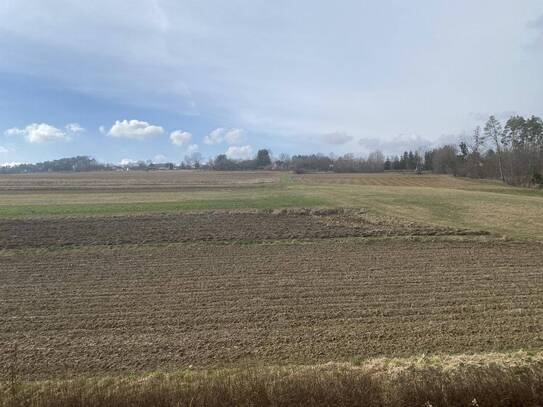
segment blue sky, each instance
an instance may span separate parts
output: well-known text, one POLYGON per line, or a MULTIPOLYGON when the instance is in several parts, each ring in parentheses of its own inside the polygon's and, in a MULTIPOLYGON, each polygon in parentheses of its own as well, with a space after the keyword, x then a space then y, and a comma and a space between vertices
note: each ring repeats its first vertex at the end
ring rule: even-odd
POLYGON ((3 0, 0 4, 0 163, 37 161, 85 153, 107 162, 142 159, 179 161, 196 150, 205 157, 227 152, 233 158, 248 157, 264 146, 276 153, 323 152, 364 154, 378 147, 388 154, 459 138, 491 114, 504 118, 513 113, 543 115, 543 4, 540 0, 448 1, 443 0, 335 1, 186 0, 182 1, 154 0, 3 0))

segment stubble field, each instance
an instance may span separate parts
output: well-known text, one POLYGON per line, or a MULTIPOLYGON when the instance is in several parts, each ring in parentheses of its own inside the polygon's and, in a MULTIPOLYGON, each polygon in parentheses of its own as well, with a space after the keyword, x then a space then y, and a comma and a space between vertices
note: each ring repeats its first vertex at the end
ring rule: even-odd
MULTIPOLYGON (((0 271, 0 365, 9 366, 16 347, 19 370, 26 379, 196 368, 218 368, 259 364, 280 365, 353 361, 381 357, 542 349, 543 345, 543 247, 537 235, 529 239, 498 233, 491 222, 480 221, 480 228, 469 227, 448 217, 424 218, 415 210, 395 216, 383 215, 380 198, 371 199, 364 179, 352 181, 347 190, 315 175, 288 177, 271 173, 232 174, 171 172, 150 174, 120 175, 95 174, 4 177, 0 180, 0 271), (155 192, 155 199, 146 202, 157 206, 165 196, 182 201, 199 200, 212 208, 132 211, 130 205, 106 214, 93 209, 101 198, 139 205, 142 188, 159 188, 163 185, 197 185, 200 191, 155 192), (283 209, 276 196, 299 199, 298 208, 283 209), (73 206, 75 212, 50 214, 59 203, 73 206), (243 207, 231 210, 230 203, 242 196, 243 207), (314 199, 328 203, 320 208, 308 208, 314 199)), ((542 204, 543 199, 528 192, 486 192, 484 183, 478 192, 484 201, 513 195, 520 205, 542 204)), ((457 180, 431 179, 425 187, 413 186, 413 195, 426 188, 438 195, 458 194, 457 180)), ((519 226, 534 227, 528 213, 519 226)), ((390 175, 388 188, 394 188, 398 175, 390 175)), ((445 212, 434 200, 435 210, 445 212)))

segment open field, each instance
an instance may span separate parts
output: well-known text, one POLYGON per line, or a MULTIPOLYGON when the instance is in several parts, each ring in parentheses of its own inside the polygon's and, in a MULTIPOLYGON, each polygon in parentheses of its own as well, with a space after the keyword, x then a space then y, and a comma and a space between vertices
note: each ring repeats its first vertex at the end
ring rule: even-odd
POLYGON ((541 244, 439 240, 410 241, 385 239, 368 241, 334 240, 301 243, 241 244, 187 244, 104 247, 46 251, 40 250, 6 251, 0 256, 1 278, 1 362, 8 363, 11 345, 18 343, 20 360, 28 375, 42 376, 121 371, 143 371, 189 365, 200 366, 227 365, 243 362, 290 363, 318 363, 388 355, 408 355, 420 353, 454 353, 543 347, 543 284, 541 244))
POLYGON ((16 174, 5 176, 0 176, 0 190, 16 192, 68 192, 72 191, 83 192, 123 192, 156 191, 196 190, 200 188, 216 188, 235 187, 259 184, 268 184, 279 183, 281 174, 274 172, 220 172, 208 173, 190 170, 182 171, 134 171, 62 173, 48 173, 16 174))
POLYGON ((508 187, 492 181, 478 181, 445 176, 402 174, 313 174, 297 175, 263 172, 210 173, 177 171, 142 173, 111 173, 112 179, 108 180, 108 173, 70 174, 26 174, 15 176, 0 176, 0 192, 0 218, 128 214, 137 213, 195 211, 203 210, 272 209, 288 207, 341 207, 364 208, 373 214, 391 216, 414 222, 446 227, 485 230, 500 236, 543 241, 543 190, 508 187), (44 177, 49 185, 77 185, 67 190, 44 191, 40 189, 44 182, 44 177), (93 188, 94 184, 112 184, 116 188, 108 190, 93 188), (23 178, 24 192, 13 190, 23 178), (192 185, 192 187, 172 189, 172 185, 192 185), (146 187, 140 189, 138 182, 146 187))
POLYGON ((483 189, 502 190, 508 190, 502 184, 493 180, 484 182, 478 180, 430 174, 419 175, 407 172, 406 173, 397 172, 393 173, 374 173, 367 174, 345 173, 311 173, 300 175, 293 175, 293 179, 302 183, 310 185, 320 185, 324 184, 368 186, 395 187, 417 187, 469 190, 479 190, 483 189))
MULTIPOLYGON (((283 372, 287 365, 295 369, 284 377, 295 377, 312 386, 338 386, 337 395, 354 390, 346 383, 366 383, 379 394, 375 405, 399 405, 383 399, 383 376, 376 382, 366 376, 337 376, 335 367, 320 380, 305 382, 303 366, 333 362, 349 362, 368 366, 368 358, 406 358, 423 354, 438 355, 525 351, 540 355, 543 344, 543 196, 540 191, 505 187, 496 183, 427 175, 391 174, 372 175, 256 173, 211 173, 175 171, 148 173, 42 174, 0 177, 0 364, 3 368, 0 388, 6 395, 12 363, 22 381, 83 376, 100 388, 100 376, 119 375, 121 383, 128 373, 146 382, 146 372, 221 372, 263 365, 283 372)), ((262 383, 259 394, 274 395, 273 372, 266 369, 249 383, 262 383)), ((542 384, 540 358, 524 372, 535 390, 542 384)), ((455 381, 444 375, 436 387, 442 390, 455 381)), ((219 381, 217 388, 232 392, 232 382, 219 381)), ((431 369, 415 380, 441 376, 431 369)), ((495 385, 497 372, 487 369, 488 377, 495 385)), ((507 375, 519 374, 513 364, 507 375)))
POLYGON ((108 217, 85 217, 0 220, 0 248, 48 247, 70 245, 109 245, 151 243, 168 243, 198 241, 249 241, 300 239, 325 239, 343 237, 398 236, 447 236, 486 235, 488 232, 456 228, 438 227, 397 220, 393 218, 381 217, 366 214, 364 210, 339 209, 284 209, 272 211, 240 211, 230 212, 224 211, 160 214, 132 215, 120 215, 108 217))

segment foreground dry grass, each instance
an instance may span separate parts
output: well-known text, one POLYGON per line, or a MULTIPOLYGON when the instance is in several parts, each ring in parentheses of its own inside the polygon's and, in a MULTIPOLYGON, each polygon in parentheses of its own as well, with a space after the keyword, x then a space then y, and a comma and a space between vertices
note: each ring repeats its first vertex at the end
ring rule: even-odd
POLYGON ((466 238, 450 238, 322 240, 302 243, 280 242, 253 244, 225 244, 201 243, 164 245, 100 246, 53 250, 36 249, 6 250, 0 256, 0 364, 9 363, 11 347, 18 343, 21 372, 27 377, 47 377, 177 368, 185 366, 232 366, 242 363, 319 363, 389 355, 409 355, 423 353, 457 353, 543 347, 543 285, 541 245, 466 238))
POLYGON ((28 406, 42 407, 73 406, 103 407, 108 406, 291 406, 355 406, 378 407, 422 406, 539 406, 543 404, 543 354, 518 352, 514 354, 491 354, 472 356, 427 357, 403 359, 384 359, 370 360, 358 365, 343 364, 203 371, 188 370, 176 373, 90 378, 60 381, 20 382, 15 375, 12 381, 0 384, 0 407, 28 406))

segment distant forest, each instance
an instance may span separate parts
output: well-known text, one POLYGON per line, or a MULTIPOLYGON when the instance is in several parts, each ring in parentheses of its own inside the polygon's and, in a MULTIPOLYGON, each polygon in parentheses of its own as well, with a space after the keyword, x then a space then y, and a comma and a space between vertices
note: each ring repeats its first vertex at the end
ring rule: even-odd
POLYGON ((503 124, 492 115, 483 128, 477 127, 469 138, 458 145, 449 144, 424 151, 405 151, 402 155, 385 157, 380 151, 375 151, 364 157, 357 157, 352 154, 347 154, 339 157, 319 154, 289 156, 282 154, 274 159, 267 149, 259 150, 255 158, 248 160, 233 160, 222 154, 203 163, 199 154, 194 154, 179 164, 169 163, 136 162, 124 165, 103 164, 88 156, 72 157, 32 164, 24 164, 0 168, 0 173, 6 174, 34 172, 68 171, 72 172, 126 170, 139 171, 185 169, 197 169, 223 171, 264 170, 290 170, 298 173, 311 172, 372 173, 387 171, 413 171, 419 173, 428 172, 475 178, 500 179, 504 182, 512 185, 543 186, 543 122, 541 118, 534 116, 527 118, 520 116, 512 116, 503 124))

